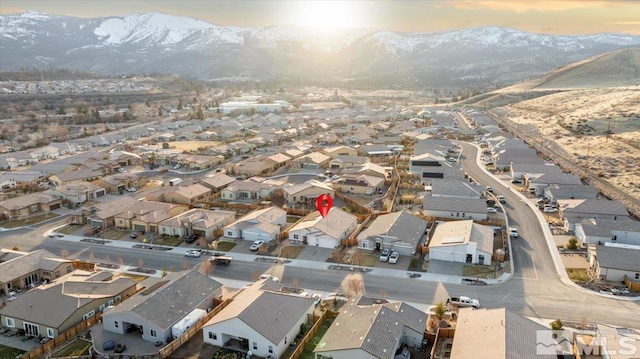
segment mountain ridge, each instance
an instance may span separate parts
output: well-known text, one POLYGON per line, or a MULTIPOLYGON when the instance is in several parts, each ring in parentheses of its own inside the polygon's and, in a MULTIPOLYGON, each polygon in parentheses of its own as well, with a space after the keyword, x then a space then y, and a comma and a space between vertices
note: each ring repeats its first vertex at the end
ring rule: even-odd
POLYGON ((306 27, 280 26, 246 28, 215 25, 202 20, 159 13, 134 14, 96 18, 81 18, 37 12, 27 12, 18 14, 0 15, 0 50, 4 54, 0 60, 0 69, 15 69, 20 67, 61 68, 111 74, 154 72, 166 72, 192 78, 209 79, 224 77, 237 77, 260 80, 275 78, 315 80, 355 78, 365 81, 401 84, 419 84, 428 81, 430 86, 468 83, 490 85, 509 84, 584 58, 606 52, 640 45, 640 37, 626 34, 607 33, 573 36, 538 34, 509 28, 494 26, 435 32, 414 32, 404 33, 371 29, 338 29, 329 33, 322 33, 306 27))

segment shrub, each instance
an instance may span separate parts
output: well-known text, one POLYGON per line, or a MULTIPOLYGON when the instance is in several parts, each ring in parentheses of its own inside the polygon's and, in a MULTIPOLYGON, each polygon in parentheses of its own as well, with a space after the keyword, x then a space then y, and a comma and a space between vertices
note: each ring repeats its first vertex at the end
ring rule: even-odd
POLYGON ((559 319, 554 320, 556 321, 551 322, 550 326, 552 330, 562 330, 563 328, 563 324, 561 320, 559 319))
POLYGON ((574 250, 578 249, 578 242, 576 238, 575 237, 571 237, 573 238, 570 238, 567 245, 566 246, 567 249, 574 250))

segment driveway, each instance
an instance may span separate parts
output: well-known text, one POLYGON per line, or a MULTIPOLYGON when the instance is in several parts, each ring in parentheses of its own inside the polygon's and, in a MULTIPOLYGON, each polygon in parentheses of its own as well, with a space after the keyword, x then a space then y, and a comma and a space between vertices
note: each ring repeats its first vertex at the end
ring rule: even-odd
POLYGON ((113 354, 113 351, 105 351, 102 349, 104 341, 113 340, 117 343, 126 345, 125 354, 134 355, 157 353, 161 347, 157 347, 152 343, 142 339, 140 332, 125 333, 127 334, 122 335, 104 330, 102 323, 98 323, 93 326, 90 329, 95 350, 102 354, 113 354))
POLYGON ((305 260, 310 260, 324 262, 331 256, 332 249, 313 246, 306 246, 304 250, 298 255, 296 259, 305 260))
POLYGON ((462 276, 464 265, 463 263, 445 261, 437 260, 430 260, 427 272, 437 274, 444 274, 456 276, 462 276))

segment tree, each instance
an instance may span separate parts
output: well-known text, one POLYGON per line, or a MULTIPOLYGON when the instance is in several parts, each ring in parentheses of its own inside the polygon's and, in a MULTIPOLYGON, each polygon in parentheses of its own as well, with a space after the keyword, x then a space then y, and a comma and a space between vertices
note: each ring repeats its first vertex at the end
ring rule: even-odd
POLYGON ((299 284, 299 280, 295 277, 293 277, 291 281, 291 285, 292 287, 297 288, 299 284))
POLYGON ((88 255, 88 259, 90 262, 94 262, 95 260, 95 254, 93 252, 89 252, 88 255))
POLYGON ((563 328, 563 324, 561 320, 559 319, 554 320, 556 321, 551 322, 550 326, 552 330, 562 330, 563 328))
POLYGON ((364 259, 364 255, 362 252, 358 251, 356 251, 356 252, 352 254, 352 258, 353 264, 360 266, 362 263, 364 259))
POLYGON ((162 268, 161 273, 161 277, 165 277, 168 273, 166 268, 162 268))
POLYGON ((206 261, 202 261, 198 267, 198 270, 199 272, 208 276, 213 272, 214 268, 214 264, 208 260, 204 260, 206 261))
POLYGON ((355 276, 352 276, 348 281, 348 287, 350 291, 354 293, 356 296, 363 292, 364 287, 361 279, 355 276))
POLYGON ((201 248, 204 249, 209 249, 208 241, 207 240, 204 236, 200 236, 197 241, 197 245, 201 248))
POLYGON ((68 258, 70 254, 69 250, 66 249, 66 248, 62 248, 60 252, 60 256, 64 258, 68 258))
POLYGON ((435 315, 438 320, 442 320, 444 316, 444 315, 447 311, 447 309, 444 305, 443 302, 440 302, 435 306, 434 311, 435 315))
POLYGON ((573 238, 570 238, 566 247, 568 248, 566 249, 574 250, 578 249, 578 241, 575 237, 571 237, 573 238))
POLYGON ((183 108, 182 100, 180 98, 177 106, 178 111, 179 110, 182 110, 183 108))
POLYGON ((144 264, 144 260, 143 259, 139 259, 138 262, 138 268, 143 268, 144 264))
POLYGON ((58 114, 61 115, 65 115, 66 113, 64 106, 61 105, 58 110, 58 114))
POLYGON ((19 247, 15 246, 11 249, 14 251, 20 251, 19 247))
POLYGON ((262 255, 263 259, 265 255, 269 253, 269 250, 267 245, 266 244, 262 244, 258 249, 258 254, 262 255))

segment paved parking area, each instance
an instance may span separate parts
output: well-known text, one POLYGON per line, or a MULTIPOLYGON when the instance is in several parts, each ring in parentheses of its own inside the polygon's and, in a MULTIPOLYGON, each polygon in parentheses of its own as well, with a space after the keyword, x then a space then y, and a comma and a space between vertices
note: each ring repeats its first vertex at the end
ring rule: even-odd
POLYGON ((456 276, 461 276, 463 272, 464 267, 463 263, 445 261, 437 260, 429 260, 429 266, 427 272, 437 274, 444 274, 456 276))
MULTIPOLYGON (((374 267, 377 268, 383 268, 401 270, 408 270, 408 269, 410 265, 412 256, 405 255, 401 255, 398 260, 397 263, 393 264, 388 262, 382 262, 378 260, 375 265, 374 267)), ((379 252, 375 253, 379 256, 379 252)))
POLYGON ((112 350, 105 353, 102 347, 104 342, 108 340, 113 340, 117 343, 125 344, 126 346, 125 354, 133 355, 157 353, 161 347, 156 347, 153 343, 143 340, 139 332, 133 332, 122 335, 104 330, 102 323, 98 323, 90 328, 95 349, 102 354, 113 354, 112 350))
POLYGON ((25 336, 20 336, 16 335, 12 336, 8 336, 0 335, 0 345, 22 350, 27 352, 33 350, 37 347, 41 345, 35 338, 33 339, 25 340, 25 336))

